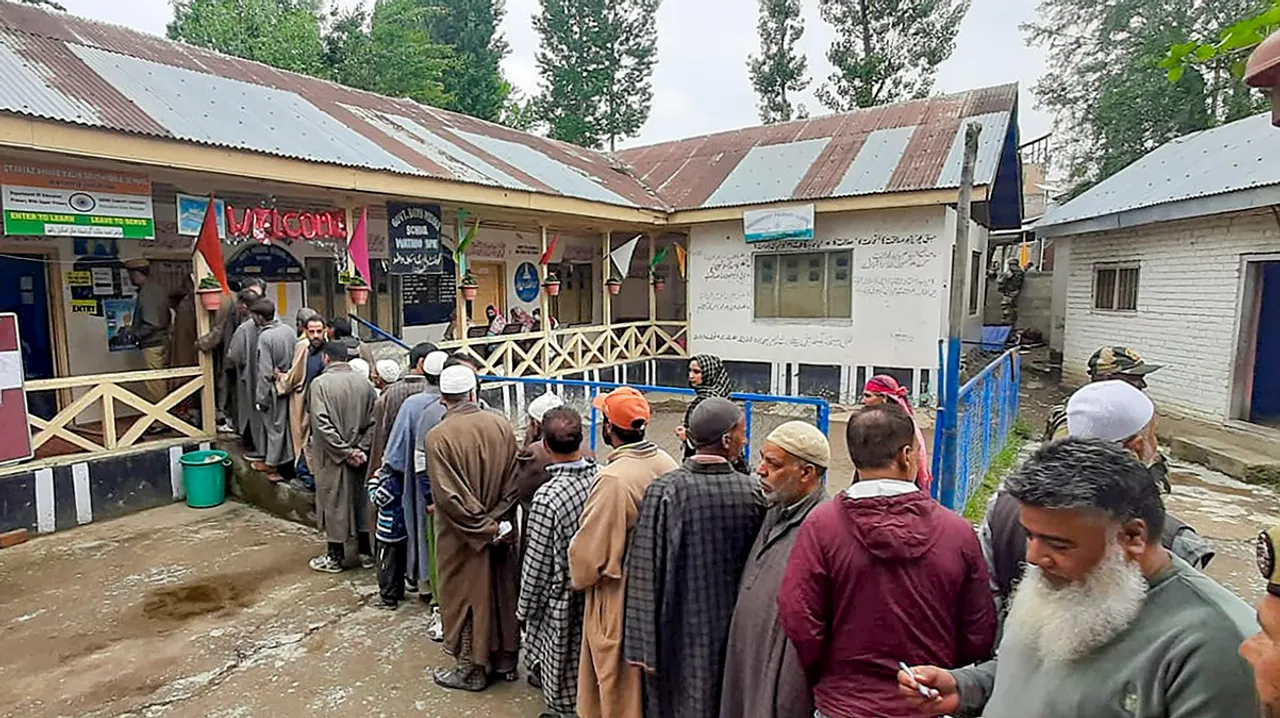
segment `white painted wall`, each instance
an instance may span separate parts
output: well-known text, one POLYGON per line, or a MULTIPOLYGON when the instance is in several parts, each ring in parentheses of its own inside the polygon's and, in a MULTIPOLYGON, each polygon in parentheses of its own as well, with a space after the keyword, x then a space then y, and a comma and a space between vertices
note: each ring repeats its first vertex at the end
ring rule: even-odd
POLYGON ((1098 347, 1114 344, 1130 346, 1147 360, 1165 367, 1149 378, 1149 392, 1163 410, 1219 422, 1228 417, 1233 368, 1239 332, 1242 254, 1280 252, 1280 228, 1272 215, 1266 211, 1227 215, 1148 226, 1133 230, 1078 236, 1071 240, 1064 349, 1064 380, 1076 384, 1086 381, 1086 361, 1098 347), (1093 310, 1092 297, 1093 270, 1098 262, 1135 261, 1140 263, 1138 311, 1126 313, 1093 310))
POLYGON ((1054 265, 1049 342, 1050 348, 1058 352, 1064 352, 1066 323, 1067 293, 1071 271, 1073 242, 1071 237, 1058 237, 1053 240, 1054 257, 1054 265))
MULTIPOLYGON (((933 369, 937 367, 938 339, 944 335, 951 252, 954 236, 955 211, 938 207, 859 212, 818 216, 814 241, 746 244, 740 221, 696 226, 691 231, 689 277, 690 353, 715 353, 727 360, 843 366, 879 366, 933 369), (781 250, 801 252, 838 247, 852 249, 854 295, 851 315, 845 319, 754 319, 754 254, 781 250)), ((970 242, 973 249, 985 251, 986 232, 975 224, 970 242)), ((975 338, 981 323, 981 311, 966 323, 966 331, 975 338)))

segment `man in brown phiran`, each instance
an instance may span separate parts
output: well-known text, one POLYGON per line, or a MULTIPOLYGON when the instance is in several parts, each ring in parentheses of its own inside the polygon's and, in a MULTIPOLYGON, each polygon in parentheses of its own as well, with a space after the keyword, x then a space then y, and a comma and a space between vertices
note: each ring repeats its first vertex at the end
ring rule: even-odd
POLYGON ((440 585, 438 592, 444 631, 444 650, 456 659, 455 668, 436 670, 433 680, 442 687, 472 691, 484 691, 493 677, 515 681, 519 637, 516 615, 519 576, 518 531, 515 525, 518 502, 516 479, 516 437, 507 417, 481 409, 477 402, 477 377, 471 368, 456 364, 443 369, 439 386, 446 411, 445 419, 425 436, 425 447, 432 498, 435 507, 436 555, 440 585))

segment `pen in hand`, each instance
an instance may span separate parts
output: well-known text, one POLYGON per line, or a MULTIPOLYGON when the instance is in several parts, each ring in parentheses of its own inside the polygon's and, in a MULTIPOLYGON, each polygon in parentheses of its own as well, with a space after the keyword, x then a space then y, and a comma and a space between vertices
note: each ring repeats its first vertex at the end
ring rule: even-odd
POLYGON ((899 666, 900 670, 907 674, 915 684, 917 689, 924 698, 928 699, 932 699, 936 696, 930 689, 919 683, 913 670, 903 661, 899 661, 899 666))

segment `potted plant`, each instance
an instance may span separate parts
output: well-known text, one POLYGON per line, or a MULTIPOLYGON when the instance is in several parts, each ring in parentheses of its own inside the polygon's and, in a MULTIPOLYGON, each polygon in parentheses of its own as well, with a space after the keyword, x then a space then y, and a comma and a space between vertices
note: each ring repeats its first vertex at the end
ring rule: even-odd
POLYGON ((199 296, 202 306, 209 311, 216 311, 220 306, 222 298, 222 287, 216 277, 210 275, 202 278, 199 283, 196 291, 199 296))
POLYGON ((361 306, 367 304, 370 291, 370 289, 363 277, 353 273, 346 282, 346 290, 349 298, 354 305, 361 306))
POLYGON ((655 271, 651 275, 651 283, 655 291, 662 291, 665 286, 665 277, 655 271))
POLYGON ((610 276, 605 283, 608 291, 610 295, 619 295, 622 284, 622 280, 614 276, 610 276))
POLYGON ((463 277, 461 281, 461 289, 464 301, 471 301, 476 298, 478 291, 478 280, 469 270, 463 277))
POLYGON ((561 283, 555 273, 548 273, 542 285, 548 296, 559 296, 561 283))

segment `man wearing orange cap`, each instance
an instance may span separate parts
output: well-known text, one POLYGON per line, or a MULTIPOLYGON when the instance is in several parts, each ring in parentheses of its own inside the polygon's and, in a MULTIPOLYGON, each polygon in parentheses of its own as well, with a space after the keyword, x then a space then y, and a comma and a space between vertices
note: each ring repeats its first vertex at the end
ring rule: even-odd
POLYGON ((641 718, 643 711, 640 668, 624 663, 621 644, 625 579, 624 568, 628 538, 637 520, 642 499, 652 480, 677 468, 672 456, 645 438, 651 408, 642 394, 633 388, 625 387, 595 398, 593 405, 605 416, 600 428, 604 440, 611 448, 607 466, 602 469, 586 503, 579 529, 569 547, 569 561, 573 588, 585 591, 585 615, 577 697, 577 714, 585 718, 641 718))
POLYGON ((1277 546, 1280 542, 1280 525, 1261 532, 1257 539, 1256 554, 1259 569, 1267 584, 1267 591, 1257 605, 1257 616, 1261 630, 1243 642, 1239 652, 1253 667, 1258 694, 1265 718, 1280 718, 1280 568, 1277 564, 1277 546))

